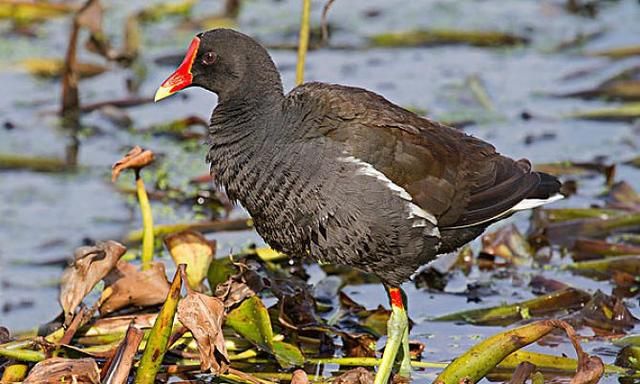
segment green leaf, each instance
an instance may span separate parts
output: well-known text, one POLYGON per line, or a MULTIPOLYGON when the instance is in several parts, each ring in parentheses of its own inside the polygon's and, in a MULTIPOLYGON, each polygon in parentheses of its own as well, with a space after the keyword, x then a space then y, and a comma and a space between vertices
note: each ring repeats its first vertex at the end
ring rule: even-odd
POLYGON ((290 368, 295 366, 299 366, 303 364, 305 360, 299 348, 291 344, 285 342, 279 341, 273 341, 273 352, 280 366, 284 368, 290 368))
POLYGON ((208 270, 207 277, 211 290, 215 292, 216 286, 227 281, 229 277, 237 273, 238 272, 236 268, 233 264, 230 258, 226 257, 221 259, 214 259, 211 263, 208 270))
POLYGON ((164 356, 168 347, 168 342, 172 332, 174 319, 180 297, 182 282, 182 276, 185 266, 181 264, 175 274, 168 296, 157 317, 148 338, 147 343, 139 363, 135 379, 135 384, 150 384, 155 382, 155 378, 160 368, 164 356))
POLYGON ((244 301, 241 305, 228 314, 226 320, 226 324, 232 328, 240 335, 263 350, 269 352, 273 352, 273 333, 268 312, 266 308, 259 297, 253 296, 244 301))
POLYGON ((273 340, 274 335, 272 330, 271 323, 267 308, 265 307, 260 298, 254 296, 245 300, 242 304, 227 315, 226 324, 232 328, 239 334, 262 350, 273 354, 281 367, 287 368, 304 364, 304 357, 299 349, 295 346, 291 344, 277 340, 273 340))

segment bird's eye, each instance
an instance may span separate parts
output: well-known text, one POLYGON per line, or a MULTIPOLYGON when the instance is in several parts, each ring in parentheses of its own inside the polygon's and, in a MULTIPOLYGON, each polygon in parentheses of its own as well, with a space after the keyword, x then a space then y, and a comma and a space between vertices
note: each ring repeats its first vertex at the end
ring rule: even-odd
POLYGON ((217 59, 217 55, 214 52, 210 51, 208 52, 206 52, 202 57, 202 63, 205 65, 209 65, 213 64, 216 60, 217 59))

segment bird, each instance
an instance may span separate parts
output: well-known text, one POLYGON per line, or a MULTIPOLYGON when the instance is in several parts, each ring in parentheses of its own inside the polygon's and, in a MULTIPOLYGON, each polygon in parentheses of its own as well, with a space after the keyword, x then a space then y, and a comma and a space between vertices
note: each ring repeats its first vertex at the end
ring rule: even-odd
POLYGON ((375 274, 386 288, 391 306, 387 342, 375 378, 375 384, 387 383, 395 368, 399 376, 410 377, 411 371, 408 338, 409 333, 406 296, 400 287, 423 265, 475 239, 490 225, 518 212, 560 199, 561 184, 554 176, 534 171, 528 159, 515 160, 499 154, 493 145, 459 130, 418 115, 389 101, 379 94, 357 87, 317 82, 303 83, 285 94, 281 77, 267 50, 250 36, 230 29, 214 29, 195 35, 181 64, 158 88, 154 98, 156 102, 186 88, 197 86, 217 94, 218 99, 210 120, 207 159, 215 179, 233 201, 240 203, 252 217, 256 231, 274 249, 293 257, 311 257, 319 262, 346 265, 375 274))

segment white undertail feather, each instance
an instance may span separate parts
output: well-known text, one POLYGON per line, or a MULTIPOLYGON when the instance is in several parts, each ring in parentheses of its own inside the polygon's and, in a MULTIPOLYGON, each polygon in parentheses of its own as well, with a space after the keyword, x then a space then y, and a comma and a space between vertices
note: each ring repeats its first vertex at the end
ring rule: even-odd
POLYGON ((414 219, 413 227, 425 227, 427 222, 431 223, 434 227, 430 234, 431 236, 441 236, 437 227, 438 223, 437 219, 431 214, 412 202, 413 200, 412 196, 403 188, 392 181, 383 173, 378 170, 371 164, 361 160, 353 156, 340 157, 339 160, 356 164, 359 166, 359 173, 363 175, 374 177, 385 184, 385 185, 397 195, 408 202, 407 207, 408 205, 409 214, 408 219, 414 219))
POLYGON ((525 199, 521 201, 514 206, 507 210, 493 217, 483 220, 479 222, 475 222, 470 224, 458 226, 447 227, 447 229, 454 229, 465 228, 474 226, 490 222, 510 215, 517 211, 528 210, 563 199, 565 197, 561 194, 556 192, 556 194, 546 199, 525 199))
POLYGON ((550 203, 560 200, 564 198, 564 196, 558 193, 546 199, 525 199, 521 201, 509 210, 511 212, 531 209, 550 203))

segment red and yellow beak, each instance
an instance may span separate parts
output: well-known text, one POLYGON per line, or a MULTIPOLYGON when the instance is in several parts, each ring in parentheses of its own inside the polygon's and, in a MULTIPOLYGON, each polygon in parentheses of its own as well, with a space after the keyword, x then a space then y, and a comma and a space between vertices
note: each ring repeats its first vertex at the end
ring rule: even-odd
POLYGON ((186 54, 182 62, 175 72, 168 77, 161 85, 155 93, 154 101, 156 102, 169 96, 192 84, 193 77, 191 70, 194 61, 197 54, 200 43, 200 37, 194 37, 190 44, 186 54))

